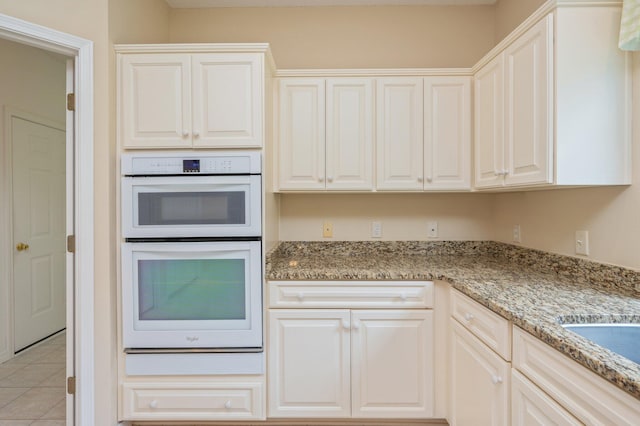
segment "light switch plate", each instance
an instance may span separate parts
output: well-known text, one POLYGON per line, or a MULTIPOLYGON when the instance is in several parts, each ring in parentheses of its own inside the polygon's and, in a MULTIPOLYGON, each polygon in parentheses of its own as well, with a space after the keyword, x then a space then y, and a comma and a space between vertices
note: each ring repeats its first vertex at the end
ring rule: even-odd
POLYGON ((324 238, 332 238, 333 236, 333 226, 332 222, 326 221, 323 224, 323 229, 322 234, 324 238))
POLYGON ((371 227, 371 237, 374 238, 381 238, 382 236, 382 223, 379 221, 373 221, 371 227))
POLYGON ((431 238, 437 238, 438 236, 438 222, 436 221, 430 221, 432 222, 428 222, 428 237, 431 238))

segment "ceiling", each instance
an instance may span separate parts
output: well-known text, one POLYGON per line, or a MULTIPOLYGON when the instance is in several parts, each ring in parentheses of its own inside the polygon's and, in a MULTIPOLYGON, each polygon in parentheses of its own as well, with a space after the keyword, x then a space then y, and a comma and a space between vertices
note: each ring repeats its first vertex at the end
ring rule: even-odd
POLYGON ((225 7, 289 7, 312 6, 378 6, 382 5, 389 6, 412 5, 445 5, 449 6, 472 5, 489 5, 494 4, 497 0, 166 0, 170 7, 175 8, 202 8, 225 7))

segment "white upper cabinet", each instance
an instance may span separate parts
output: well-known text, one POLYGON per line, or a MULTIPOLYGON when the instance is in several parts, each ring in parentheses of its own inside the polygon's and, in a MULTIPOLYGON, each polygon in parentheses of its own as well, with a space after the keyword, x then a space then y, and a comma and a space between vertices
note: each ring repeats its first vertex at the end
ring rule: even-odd
POLYGON ((278 152, 279 161, 277 170, 279 174, 279 187, 283 190, 325 190, 325 84, 324 79, 280 79, 279 98, 280 108, 278 152))
POLYGON ((423 190, 423 79, 406 77, 377 78, 377 182, 376 186, 378 190, 423 190))
POLYGON ((553 15, 548 15, 519 38, 505 50, 504 55, 506 98, 505 107, 505 185, 542 184, 553 182, 552 164, 553 142, 553 88, 552 84, 553 56, 553 15))
POLYGON ((119 107, 121 145, 126 148, 150 147, 191 147, 191 60, 189 54, 155 54, 153 55, 121 55, 119 107))
POLYGON ((475 66, 475 188, 528 188, 556 186, 620 185, 630 183, 631 162, 630 100, 631 90, 630 55, 616 48, 621 9, 619 2, 605 2, 592 6, 559 1, 557 5, 547 5, 541 8, 475 66))
POLYGON ((213 52, 199 52, 206 49, 200 47, 194 53, 188 44, 183 47, 179 45, 118 46, 118 135, 122 148, 228 148, 259 147, 263 145, 264 131, 263 127, 264 103, 265 52, 215 52, 215 45, 210 48, 213 52))
POLYGON ((501 186, 503 182, 504 164, 504 148, 503 105, 504 101, 503 94, 503 56, 499 55, 476 73, 474 90, 475 134, 475 188, 484 188, 501 186))
POLYGON ((327 87, 326 146, 326 188, 340 190, 371 190, 373 186, 373 85, 372 79, 331 78, 326 81, 327 87))
POLYGON ((279 190, 372 190, 373 184, 373 84, 371 79, 345 78, 316 79, 312 78, 280 79, 279 190))
POLYGON ((471 170, 470 166, 471 148, 470 130, 471 122, 470 118, 471 110, 470 77, 427 77, 424 81, 424 190, 469 190, 471 183, 471 170))
POLYGON ((218 53, 193 55, 193 147, 249 147, 262 145, 262 71, 261 57, 255 54, 218 53))

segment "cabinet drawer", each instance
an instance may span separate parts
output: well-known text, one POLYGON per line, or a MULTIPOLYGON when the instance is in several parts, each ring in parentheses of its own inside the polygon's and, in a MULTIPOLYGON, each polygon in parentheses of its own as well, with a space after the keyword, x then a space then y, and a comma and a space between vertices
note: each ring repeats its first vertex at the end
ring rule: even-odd
POLYGON ((511 328, 508 321, 468 297, 457 291, 452 291, 451 306, 452 317, 470 331, 504 359, 508 361, 511 360, 511 328))
POLYGON ((219 383, 124 383, 122 388, 123 396, 123 420, 229 420, 260 419, 264 418, 262 406, 263 390, 263 384, 259 382, 248 383, 219 383))
POLYGON ((389 308, 393 309, 412 308, 431 308, 433 304, 433 282, 427 281, 271 281, 269 285, 269 307, 274 308, 389 308))
POLYGON ((582 422, 591 425, 640 425, 640 405, 636 399, 599 376, 538 339, 514 326, 514 339, 513 366, 582 422))

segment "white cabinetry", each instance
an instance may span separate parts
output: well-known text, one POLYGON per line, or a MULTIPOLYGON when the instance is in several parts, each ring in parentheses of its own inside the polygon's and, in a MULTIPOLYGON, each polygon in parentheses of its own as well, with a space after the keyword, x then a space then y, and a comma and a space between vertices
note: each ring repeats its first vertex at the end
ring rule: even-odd
POLYGON ((617 49, 618 30, 611 23, 620 20, 620 5, 610 1, 591 6, 587 4, 576 7, 568 2, 559 1, 556 9, 543 6, 475 66, 475 187, 479 189, 506 187, 520 188, 546 186, 611 185, 630 183, 630 98, 631 88, 629 55, 617 49))
MULTIPOLYGON (((529 379, 531 386, 539 393, 548 395, 582 424, 597 425, 640 425, 640 405, 637 400, 612 384, 519 328, 514 327, 513 336, 513 368, 529 379)), ((525 422, 514 422, 515 425, 530 424, 525 422)), ((515 421, 524 417, 516 417, 515 421)), ((516 407, 519 412, 523 410, 516 407)))
POLYGON ((509 412, 510 364, 510 325, 507 321, 458 292, 453 290, 451 297, 452 305, 451 380, 451 409, 449 421, 452 426, 471 425, 475 426, 488 425, 494 426, 510 424, 509 412), (496 348, 502 355, 495 352, 496 348))
POLYGON ((200 46, 196 49, 191 45, 180 45, 126 46, 116 46, 118 54, 118 135, 122 148, 262 147, 263 142, 265 59, 266 45, 236 45, 235 50, 227 45, 223 48, 218 45, 200 46))
POLYGON ((341 190, 350 191, 439 191, 470 190, 470 76, 384 77, 360 70, 353 70, 352 74, 363 73, 368 76, 311 78, 292 77, 280 79, 279 155, 279 191, 341 190))
POLYGON ((184 382, 176 381, 127 381, 122 386, 122 420, 189 421, 226 420, 252 420, 264 419, 263 400, 264 382, 262 378, 253 379, 241 378, 223 378, 219 376, 206 381, 196 381, 192 379, 184 382))
POLYGON ((376 187, 380 190, 421 190, 423 186, 423 78, 407 78, 398 77, 377 79, 377 180, 376 187))
POLYGON ((328 287, 324 294, 320 291, 323 286, 313 282, 271 282, 269 286, 272 297, 269 315, 269 417, 331 417, 428 418, 433 416, 433 314, 422 303, 421 309, 396 309, 406 303, 409 307, 421 305, 421 300, 432 300, 433 283, 414 283, 407 287, 399 282, 397 290, 392 283, 356 283, 352 290, 349 283, 328 287), (394 309, 344 309, 359 292, 364 297, 361 306, 367 305, 366 300, 374 301, 369 306, 394 309), (274 309, 272 308, 296 305, 300 307, 326 305, 337 309, 274 309), (294 288, 297 294, 293 299, 285 295, 294 288), (347 297, 341 299, 340 294, 345 288, 347 297))
POLYGON ((373 172, 373 90, 372 83, 369 79, 341 78, 329 79, 280 79, 280 97, 279 184, 281 190, 371 190, 373 186, 372 176, 373 172))
POLYGON ((471 151, 470 147, 471 107, 471 82, 469 77, 426 77, 424 81, 424 190, 469 190, 471 183, 471 172, 470 163, 471 151))
POLYGON ((570 426, 578 426, 582 424, 577 420, 562 407, 542 391, 524 376, 516 370, 512 369, 511 376, 512 392, 511 396, 512 400, 512 424, 519 426, 543 426, 547 425, 570 426))

